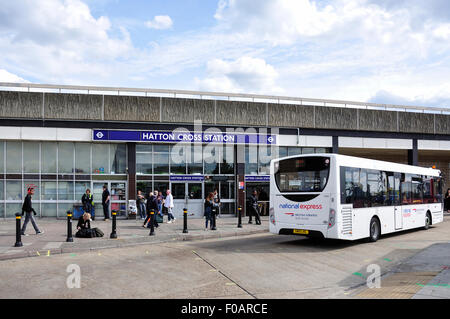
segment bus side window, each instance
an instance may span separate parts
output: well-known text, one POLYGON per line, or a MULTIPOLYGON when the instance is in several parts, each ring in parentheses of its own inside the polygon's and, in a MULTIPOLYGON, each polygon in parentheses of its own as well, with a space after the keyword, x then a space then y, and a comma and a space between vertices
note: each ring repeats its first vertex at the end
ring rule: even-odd
POLYGON ((401 188, 400 186, 401 192, 401 203, 404 205, 408 205, 412 203, 411 192, 411 186, 412 188, 411 181, 411 174, 406 174, 402 173, 401 176, 401 188))
POLYGON ((424 176, 423 187, 424 203, 433 203, 434 201, 432 194, 432 191, 431 186, 432 188, 431 178, 428 176, 424 176))
POLYGON ((442 201, 442 185, 441 178, 433 178, 433 198, 435 203, 441 203, 442 201))

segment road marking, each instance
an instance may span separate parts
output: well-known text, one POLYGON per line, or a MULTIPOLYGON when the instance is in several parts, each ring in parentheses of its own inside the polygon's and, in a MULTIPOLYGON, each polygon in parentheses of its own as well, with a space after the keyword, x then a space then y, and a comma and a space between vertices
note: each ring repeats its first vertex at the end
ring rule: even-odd
POLYGON ((40 256, 40 255, 39 251, 36 251, 37 255, 40 256))

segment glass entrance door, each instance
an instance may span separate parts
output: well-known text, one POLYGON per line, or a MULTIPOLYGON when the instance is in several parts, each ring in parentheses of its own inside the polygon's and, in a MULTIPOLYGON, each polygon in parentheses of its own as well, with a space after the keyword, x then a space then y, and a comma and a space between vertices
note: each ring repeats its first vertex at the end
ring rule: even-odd
POLYGON ((95 217, 100 218, 104 218, 102 202, 103 186, 106 184, 110 193, 110 207, 109 211, 111 217, 112 210, 117 210, 117 217, 127 218, 126 184, 126 182, 112 182, 108 181, 106 182, 93 182, 93 189, 95 212, 95 217))
POLYGON ((174 216, 177 218, 183 218, 183 209, 186 208, 190 217, 199 218, 203 218, 203 183, 187 182, 172 182, 171 184, 172 194, 174 198, 174 216), (190 215, 194 214, 194 216, 190 215))

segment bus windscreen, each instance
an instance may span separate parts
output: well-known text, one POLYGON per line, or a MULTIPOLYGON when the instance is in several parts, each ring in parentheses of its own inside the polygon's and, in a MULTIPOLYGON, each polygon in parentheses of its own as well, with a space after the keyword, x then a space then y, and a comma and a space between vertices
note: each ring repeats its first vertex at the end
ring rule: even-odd
POLYGON ((330 158, 326 157, 299 157, 301 158, 286 159, 275 163, 275 180, 278 188, 281 193, 294 192, 322 192, 326 185, 328 180, 330 165, 330 158))

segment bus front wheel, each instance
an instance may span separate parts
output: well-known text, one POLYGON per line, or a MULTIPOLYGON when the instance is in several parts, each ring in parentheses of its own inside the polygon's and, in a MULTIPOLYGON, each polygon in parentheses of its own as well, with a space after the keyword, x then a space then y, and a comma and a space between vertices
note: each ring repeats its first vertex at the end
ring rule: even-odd
POLYGON ((427 230, 430 228, 431 222, 431 216, 430 212, 427 212, 426 215, 425 220, 425 224, 424 229, 427 230))
POLYGON ((369 242, 375 242, 379 239, 381 232, 380 224, 378 219, 375 217, 373 217, 370 222, 370 233, 369 242))

